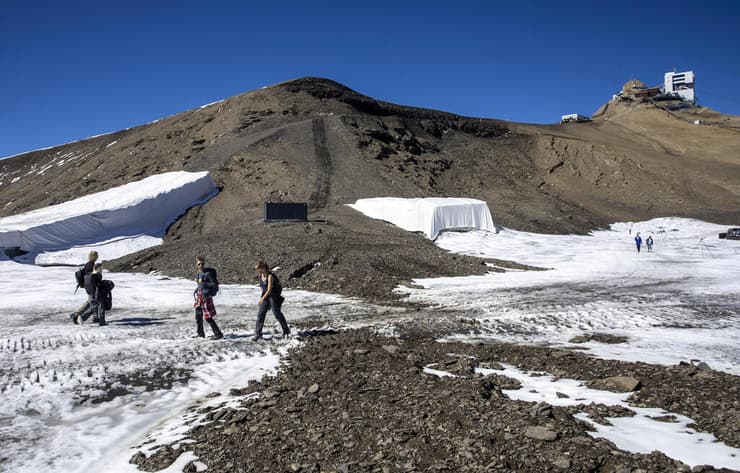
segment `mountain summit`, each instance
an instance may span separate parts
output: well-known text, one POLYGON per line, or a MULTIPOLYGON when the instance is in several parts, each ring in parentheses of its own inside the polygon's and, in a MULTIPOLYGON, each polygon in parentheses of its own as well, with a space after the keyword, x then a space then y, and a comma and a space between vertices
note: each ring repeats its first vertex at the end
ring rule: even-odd
POLYGON ((206 204, 192 209, 169 229, 164 245, 120 260, 117 267, 141 270, 158 269, 181 275, 189 274, 192 257, 202 252, 223 266, 226 280, 243 281, 258 257, 279 264, 296 286, 367 295, 368 291, 357 286, 357 273, 385 289, 409 278, 485 270, 475 259, 453 258, 424 240, 365 217, 344 206, 360 198, 454 196, 486 200, 496 222, 512 228, 546 232, 584 232, 617 221, 639 220, 659 216, 686 216, 727 224, 740 222, 740 120, 700 107, 672 112, 653 104, 607 103, 590 122, 561 125, 535 125, 476 118, 379 101, 328 79, 305 77, 253 91, 134 128, 5 159, 0 164, 0 217, 55 204, 168 170, 210 171, 221 192, 206 204), (310 224, 266 225, 261 220, 264 201, 309 202, 310 224))

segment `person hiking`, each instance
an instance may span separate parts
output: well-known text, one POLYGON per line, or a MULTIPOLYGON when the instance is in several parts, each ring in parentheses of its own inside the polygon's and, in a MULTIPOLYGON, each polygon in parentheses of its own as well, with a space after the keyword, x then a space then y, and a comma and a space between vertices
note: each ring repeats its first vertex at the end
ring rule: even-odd
POLYGON ((91 274, 85 275, 85 289, 89 297, 89 307, 79 315, 79 320, 74 323, 84 323, 91 315, 96 314, 97 323, 101 326, 107 325, 105 321, 105 306, 102 299, 102 293, 103 289, 102 282, 102 264, 96 263, 91 274))
POLYGON ((637 248, 637 252, 640 253, 640 251, 642 243, 642 239, 639 232, 638 232, 634 240, 635 240, 636 248, 637 248))
POLYGON ((215 320, 216 312, 213 300, 213 296, 218 292, 218 283, 215 269, 205 267, 205 258, 199 255, 196 259, 196 266, 198 270, 196 276, 196 281, 198 285, 194 293, 194 302, 197 337, 205 338, 203 319, 205 319, 211 328, 213 335, 209 338, 215 340, 223 339, 223 335, 215 320))
POLYGON ((282 338, 289 337, 290 330, 285 317, 281 310, 284 299, 281 294, 282 288, 279 279, 270 269, 269 265, 262 261, 258 261, 255 268, 258 273, 259 284, 261 289, 261 296, 258 301, 258 312, 255 330, 254 341, 261 340, 263 327, 267 311, 271 308, 273 314, 279 323, 282 329, 282 338))
MULTIPOLYGON (((88 258, 88 262, 84 264, 84 266, 77 271, 76 276, 77 278, 79 272, 78 287, 84 287, 84 280, 85 276, 92 274, 96 262, 99 256, 97 251, 89 251, 88 258)), ((71 314, 70 315, 71 320, 76 324, 79 322, 80 315, 90 307, 91 301, 90 295, 88 293, 88 299, 79 309, 71 314)))
POLYGON ((646 240, 647 251, 650 252, 652 252, 652 248, 654 243, 653 240, 652 236, 648 236, 648 237, 646 240))

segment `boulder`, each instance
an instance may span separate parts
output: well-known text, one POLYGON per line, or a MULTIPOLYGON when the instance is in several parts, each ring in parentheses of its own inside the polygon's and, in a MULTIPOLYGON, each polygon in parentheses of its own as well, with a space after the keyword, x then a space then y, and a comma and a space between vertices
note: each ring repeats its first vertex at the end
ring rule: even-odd
POLYGON ((615 392, 631 392, 640 389, 641 385, 641 381, 633 377, 627 376, 617 376, 615 377, 611 377, 595 380, 587 384, 589 388, 615 392))
POLYGON ((527 426, 524 435, 529 438, 537 440, 551 442, 557 440, 557 434, 556 432, 541 426, 527 426))

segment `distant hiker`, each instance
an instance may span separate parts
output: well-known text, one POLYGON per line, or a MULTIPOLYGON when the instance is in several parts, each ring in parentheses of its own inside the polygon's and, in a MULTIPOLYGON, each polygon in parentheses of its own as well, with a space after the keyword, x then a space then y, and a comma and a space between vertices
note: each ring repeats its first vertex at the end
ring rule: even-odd
POLYGON ((281 310, 284 298, 281 294, 282 287, 278 277, 274 273, 270 271, 269 265, 263 261, 259 261, 256 265, 255 268, 259 275, 258 277, 261 290, 261 296, 258 301, 259 306, 255 331, 254 340, 258 340, 262 339, 262 331, 267 311, 271 308, 273 314, 280 324, 282 329, 282 336, 287 337, 290 333, 290 329, 284 316, 281 310))
POLYGON ((100 326, 106 325, 105 316, 104 290, 102 275, 102 264, 96 262, 92 273, 85 276, 85 289, 89 298, 89 307, 79 316, 79 320, 73 319, 74 323, 81 323, 86 321, 91 315, 96 314, 96 320, 100 326))
POLYGON ((640 251, 642 243, 642 238, 640 237, 640 233, 638 232, 634 240, 635 240, 636 248, 637 248, 637 252, 640 253, 640 251))
MULTIPOLYGON (((85 276, 92 274, 95 263, 99 256, 97 251, 90 251, 88 255, 88 261, 75 272, 75 277, 77 284, 77 288, 85 287, 85 276)), ((70 315, 71 320, 75 323, 78 323, 80 315, 90 307, 91 299, 88 293, 88 299, 78 310, 70 315)))
POLYGON ((205 338, 203 319, 205 318, 212 330, 213 334, 210 338, 214 340, 222 339, 223 335, 215 320, 216 312, 213 300, 213 296, 218 292, 218 283, 216 269, 205 267, 205 258, 199 255, 196 259, 196 266, 198 270, 196 277, 196 281, 198 285, 194 293, 194 303, 197 332, 197 337, 205 338))
POLYGON ((652 252, 653 242, 654 244, 652 236, 648 236, 648 237, 646 240, 647 251, 650 252, 652 252))

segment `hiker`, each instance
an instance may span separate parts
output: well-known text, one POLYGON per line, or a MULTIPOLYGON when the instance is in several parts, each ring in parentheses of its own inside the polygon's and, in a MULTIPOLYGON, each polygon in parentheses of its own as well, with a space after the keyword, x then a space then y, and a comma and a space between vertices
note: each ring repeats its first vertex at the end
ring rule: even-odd
POLYGON ((290 329, 284 316, 281 310, 284 299, 281 294, 282 287, 278 277, 271 271, 269 265, 263 261, 259 261, 254 268, 259 274, 258 278, 261 291, 261 296, 258 301, 259 306, 254 338, 255 341, 262 339, 262 331, 267 311, 271 308, 273 314, 280 324, 282 329, 282 338, 288 337, 290 333, 290 329))
POLYGON ((647 240, 646 241, 647 250, 648 252, 652 252, 652 248, 654 243, 653 240, 652 236, 648 236, 647 240))
MULTIPOLYGON (((88 262, 75 273, 78 288, 85 286, 84 280, 85 276, 92 274, 96 262, 99 256, 97 251, 89 251, 88 258, 88 262)), ((90 307, 91 299, 90 295, 88 293, 88 299, 78 310, 70 315, 71 320, 75 323, 78 323, 80 315, 90 307)))
POLYGON ((85 289, 88 294, 89 300, 89 307, 75 319, 73 319, 74 323, 84 323, 92 314, 97 314, 93 321, 97 321, 100 326, 107 325, 105 319, 105 305, 103 301, 103 297, 102 264, 96 263, 91 274, 85 275, 85 289))
POLYGON ((642 242, 642 238, 640 237, 640 233, 638 232, 634 240, 635 240, 636 248, 637 248, 637 252, 640 253, 641 246, 642 242))
POLYGON ((223 335, 214 318, 216 314, 213 298, 218 291, 218 283, 215 269, 205 267, 205 258, 201 256, 196 256, 196 266, 198 270, 196 277, 196 281, 198 285, 194 293, 194 300, 195 316, 197 331, 197 337, 205 338, 203 319, 207 321, 213 333, 210 339, 215 340, 223 339, 223 335))

